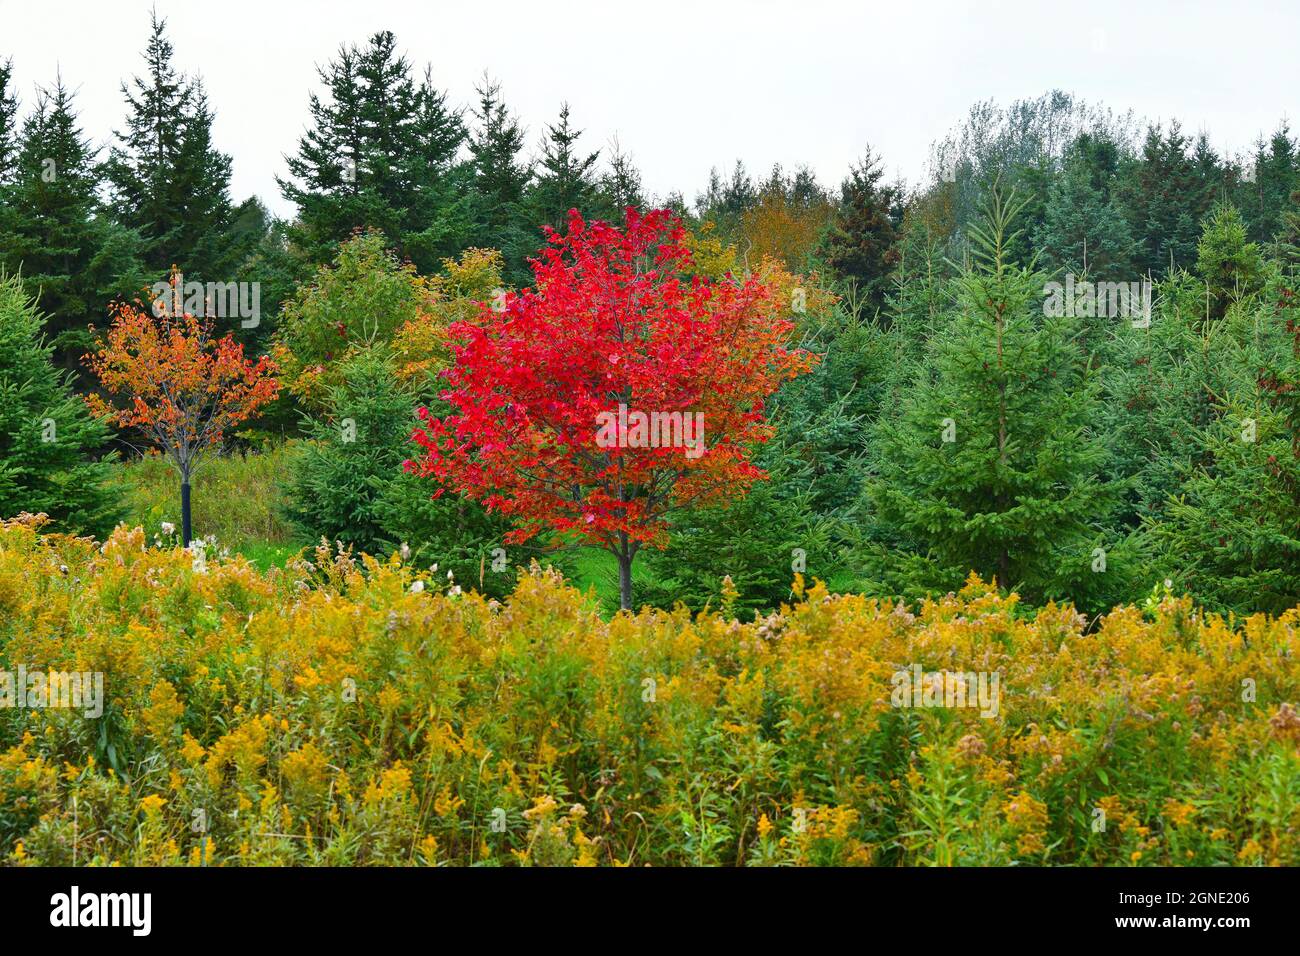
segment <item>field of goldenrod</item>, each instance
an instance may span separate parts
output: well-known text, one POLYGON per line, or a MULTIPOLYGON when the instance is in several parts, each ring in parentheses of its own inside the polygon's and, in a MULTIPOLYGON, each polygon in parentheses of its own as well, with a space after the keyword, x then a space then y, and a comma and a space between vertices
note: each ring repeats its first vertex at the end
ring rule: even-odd
POLYGON ((1171 596, 1114 612, 1089 634, 1073 609, 1050 607, 1032 616, 976 580, 960 594, 913 609, 795 583, 798 599, 780 614, 746 624, 721 613, 653 612, 602 620, 590 601, 553 574, 527 574, 504 605, 461 591, 435 572, 322 550, 264 576, 242 559, 195 565, 188 551, 147 547, 142 532, 120 529, 105 543, 41 533, 34 520, 0 525, 0 660, 7 669, 102 672, 105 713, 94 720, 73 709, 0 708, 0 857, 18 864, 825 865, 862 864, 1300 864, 1299 611, 1229 625, 1171 596), (929 670, 998 673, 1002 695, 996 718, 969 708, 892 706, 892 675, 918 664, 929 670))

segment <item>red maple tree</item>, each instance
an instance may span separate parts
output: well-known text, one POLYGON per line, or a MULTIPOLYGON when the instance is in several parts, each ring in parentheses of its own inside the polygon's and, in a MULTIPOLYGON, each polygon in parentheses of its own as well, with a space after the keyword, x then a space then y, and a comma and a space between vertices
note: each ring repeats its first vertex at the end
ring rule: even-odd
POLYGON ((618 561, 622 607, 631 609, 633 560, 641 547, 665 545, 668 516, 675 509, 742 495, 765 474, 751 462, 752 447, 770 436, 763 403, 784 381, 809 369, 816 357, 786 345, 793 325, 782 319, 773 289, 755 276, 714 281, 690 273, 691 261, 681 223, 666 209, 642 214, 628 208, 623 228, 570 213, 567 233, 548 232, 548 244, 533 262, 534 286, 505 296, 504 307, 483 304, 476 318, 450 326, 453 363, 444 373, 451 412, 440 419, 423 408, 414 437, 424 454, 405 466, 462 493, 515 520, 508 541, 521 542, 548 530, 610 551, 618 561))
POLYGON ((188 548, 192 536, 190 478, 204 455, 220 446, 227 431, 273 399, 278 391, 275 362, 264 356, 255 361, 245 359, 242 346, 229 335, 215 339, 210 321, 160 308, 155 316, 130 303, 110 305, 110 323, 99 351, 83 357, 110 397, 121 400, 115 405, 99 393, 86 397, 91 410, 122 428, 138 428, 156 444, 178 470, 181 480, 182 541, 188 548))

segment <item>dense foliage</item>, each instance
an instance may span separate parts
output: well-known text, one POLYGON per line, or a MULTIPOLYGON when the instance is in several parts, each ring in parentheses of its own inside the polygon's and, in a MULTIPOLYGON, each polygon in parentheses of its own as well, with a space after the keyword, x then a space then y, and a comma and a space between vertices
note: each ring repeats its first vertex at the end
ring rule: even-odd
POLYGON ((887 182, 887 160, 867 146, 836 189, 807 168, 713 167, 697 196, 651 194, 620 143, 598 150, 569 103, 535 135, 487 73, 458 106, 385 30, 324 53, 301 137, 276 179, 289 216, 231 194, 232 161, 200 77, 154 15, 107 150, 93 142, 62 77, 20 99, 11 59, 0 70, 0 663, 99 670, 109 682, 104 715, 0 706, 0 858, 13 863, 799 864, 804 863, 1300 864, 1296 625, 1300 622, 1300 149, 1287 123, 1235 156, 1172 121, 1153 125, 1058 91, 1004 106, 984 101, 933 147, 926 177, 887 182), (999 676, 1006 696, 999 714, 892 706, 891 678, 911 665, 999 676))
POLYGON ((70 710, 0 710, 0 852, 10 863, 551 865, 734 864, 1296 864, 1300 767, 1298 611, 1230 625, 1167 593, 1111 613, 1091 635, 1073 609, 1051 605, 1032 615, 973 578, 958 595, 912 607, 795 585, 796 600, 769 618, 743 624, 722 613, 644 611, 607 621, 554 573, 528 574, 502 605, 396 559, 383 563, 324 548, 265 577, 242 560, 210 562, 202 573, 179 551, 147 547, 141 532, 118 531, 103 547, 13 522, 0 529, 0 647, 29 666, 104 672, 105 714, 96 722, 70 710), (896 673, 912 668, 999 673, 996 715, 972 708, 898 706, 896 673))

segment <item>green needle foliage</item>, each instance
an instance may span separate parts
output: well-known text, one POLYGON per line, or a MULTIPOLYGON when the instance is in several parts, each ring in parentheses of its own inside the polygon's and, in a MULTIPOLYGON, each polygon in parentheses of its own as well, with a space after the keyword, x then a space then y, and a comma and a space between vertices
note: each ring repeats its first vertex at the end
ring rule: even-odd
POLYGON ((105 535, 121 515, 117 491, 110 483, 113 455, 97 460, 94 453, 107 442, 108 428, 92 418, 85 404, 72 393, 69 373, 58 370, 52 362, 53 347, 42 338, 44 320, 20 278, 0 273, 0 515, 11 517, 23 512, 48 514, 53 520, 53 530, 105 535))
POLYGON ((1013 226, 1023 203, 994 189, 983 223, 968 230, 974 263, 956 278, 957 307, 930 345, 920 374, 897 417, 882 418, 874 436, 879 445, 875 472, 865 488, 866 520, 872 524, 876 546, 866 554, 884 588, 910 596, 959 588, 971 570, 1034 601, 1071 596, 1083 607, 1102 606, 1129 570, 1131 547, 1102 531, 1120 490, 1105 478, 1107 450, 1090 426, 1098 416, 1098 384, 1072 337, 1071 320, 1043 315, 1044 277, 1032 266, 1012 265, 1007 252, 1021 234, 1013 226))

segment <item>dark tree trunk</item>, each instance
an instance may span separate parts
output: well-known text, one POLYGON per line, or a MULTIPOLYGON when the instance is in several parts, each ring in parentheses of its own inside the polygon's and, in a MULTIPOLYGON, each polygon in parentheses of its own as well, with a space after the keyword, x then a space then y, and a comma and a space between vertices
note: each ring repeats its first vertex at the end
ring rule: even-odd
POLYGON ((632 585, 632 556, 625 547, 617 554, 619 568, 620 601, 622 610, 631 611, 633 594, 632 585))
POLYGON ((189 548, 192 538, 191 504, 190 485, 188 479, 182 479, 181 488, 181 518, 183 547, 189 548))

